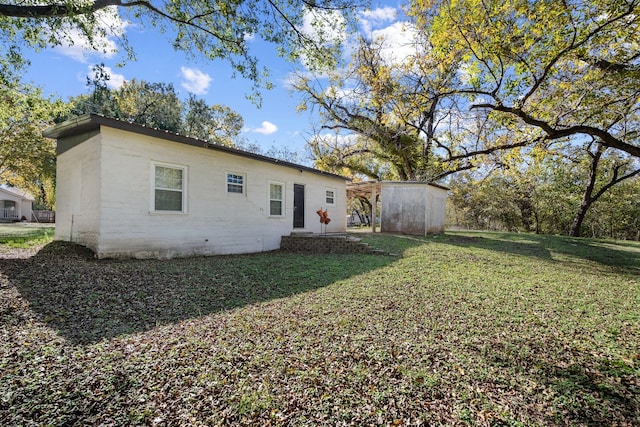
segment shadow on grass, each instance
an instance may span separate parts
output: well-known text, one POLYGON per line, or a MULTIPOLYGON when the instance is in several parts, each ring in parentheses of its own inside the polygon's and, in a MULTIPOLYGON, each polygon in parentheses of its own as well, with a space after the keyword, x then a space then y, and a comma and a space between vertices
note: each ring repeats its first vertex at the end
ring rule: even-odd
POLYGON ((528 394, 545 395, 553 399, 554 411, 545 410, 546 425, 579 425, 592 426, 615 425, 636 425, 633 420, 640 421, 637 368, 630 362, 591 350, 578 349, 572 342, 548 335, 535 337, 524 340, 515 335, 510 338, 506 335, 506 340, 492 343, 485 348, 481 364, 506 372, 494 383, 513 388, 511 376, 519 378, 521 382, 516 387, 523 387, 528 394))
POLYGON ((579 259, 604 266, 611 267, 615 270, 626 273, 640 274, 640 244, 633 242, 622 242, 555 236, 528 234, 478 232, 479 233, 448 232, 447 234, 436 239, 439 242, 459 246, 472 247, 532 257, 550 261, 569 262, 573 259, 579 259))
MULTIPOLYGON (((380 268, 395 261, 393 257, 378 255, 304 255, 275 252, 245 255, 200 257, 165 260, 96 260, 90 250, 76 245, 62 242, 53 242, 29 259, 0 259, 0 269, 28 302, 39 318, 58 331, 68 340, 77 344, 93 342, 120 335, 144 331, 157 326, 313 290, 329 285, 339 280, 380 268)), ((3 324, 16 319, 1 319, 3 324)), ((12 313, 0 313, 0 318, 12 313)))

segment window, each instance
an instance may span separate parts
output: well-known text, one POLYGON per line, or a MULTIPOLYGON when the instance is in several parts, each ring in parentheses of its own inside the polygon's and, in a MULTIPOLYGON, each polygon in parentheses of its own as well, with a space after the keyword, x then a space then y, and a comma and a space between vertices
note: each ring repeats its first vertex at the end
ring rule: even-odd
POLYGON ((331 189, 326 189, 325 192, 325 203, 328 205, 334 205, 335 203, 335 190, 331 189))
POLYGON ((154 184, 153 211, 185 212, 185 198, 186 168, 166 165, 154 164, 154 184))
POLYGON ((269 185, 269 216, 284 216, 283 206, 284 204, 284 183, 270 182, 269 185))
POLYGON ((240 174, 232 173, 227 173, 227 192, 229 193, 244 194, 244 183, 245 179, 244 175, 240 174))

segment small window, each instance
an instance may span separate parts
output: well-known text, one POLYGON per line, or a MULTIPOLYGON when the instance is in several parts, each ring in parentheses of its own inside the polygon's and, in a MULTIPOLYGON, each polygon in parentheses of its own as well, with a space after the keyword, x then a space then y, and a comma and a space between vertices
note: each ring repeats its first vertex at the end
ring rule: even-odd
POLYGON ((328 205, 334 205, 335 203, 335 190, 331 189, 327 189, 326 191, 325 189, 325 203, 328 205))
POLYGON ((244 194, 244 187, 245 179, 244 175, 240 174, 232 173, 227 173, 227 192, 230 193, 240 194, 244 194))
POLYGON ((177 167, 165 165, 160 165, 156 164, 154 167, 154 179, 153 210, 158 211, 181 212, 185 211, 184 203, 186 170, 184 167, 177 167))
POLYGON ((284 184, 273 182, 269 182, 269 216, 284 216, 283 208, 284 202, 284 184))

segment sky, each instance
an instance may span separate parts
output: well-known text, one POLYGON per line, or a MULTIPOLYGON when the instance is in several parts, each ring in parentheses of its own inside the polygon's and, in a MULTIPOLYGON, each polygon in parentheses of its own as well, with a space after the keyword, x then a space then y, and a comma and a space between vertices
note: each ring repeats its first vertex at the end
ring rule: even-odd
MULTIPOLYGON (((73 46, 65 45, 26 54, 31 63, 22 81, 42 88, 45 94, 67 99, 91 91, 85 84, 92 66, 103 63, 111 76, 109 83, 113 88, 133 79, 172 84, 181 99, 186 99, 192 93, 205 100, 209 105, 224 104, 243 116, 245 126, 240 137, 251 144, 256 144, 265 152, 274 147, 287 149, 298 154, 299 159, 309 160, 305 142, 311 137, 314 119, 310 111, 299 113, 296 108, 301 100, 300 95, 290 91, 288 82, 294 71, 301 68, 301 64, 293 64, 277 56, 276 46, 255 38, 250 40, 252 53, 259 53, 260 66, 265 66, 271 70, 271 79, 275 89, 263 91, 263 103, 259 108, 245 97, 251 92, 251 83, 241 77, 231 78, 232 68, 223 60, 210 61, 200 57, 193 58, 184 53, 173 50, 169 36, 162 34, 150 25, 143 26, 123 21, 120 27, 136 54, 136 60, 128 60, 123 52, 107 55, 86 49, 79 38, 73 46)), ((382 34, 389 39, 390 45, 396 44, 396 53, 410 35, 406 30, 399 2, 391 0, 373 2, 371 9, 359 11, 360 31, 369 37, 376 38, 382 34)), ((102 41, 109 47, 117 47, 115 34, 102 41)))

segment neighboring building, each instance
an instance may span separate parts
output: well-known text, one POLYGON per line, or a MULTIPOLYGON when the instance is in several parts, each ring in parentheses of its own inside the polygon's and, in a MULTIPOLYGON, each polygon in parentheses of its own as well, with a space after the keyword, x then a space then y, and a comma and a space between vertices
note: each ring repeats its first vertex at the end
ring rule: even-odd
POLYGON ((431 183, 419 182, 382 182, 380 195, 381 209, 381 232, 396 232, 413 235, 425 235, 435 233, 441 233, 445 232, 446 210, 446 201, 448 188, 431 183))
POLYGON ((29 193, 18 188, 10 187, 0 187, 0 222, 10 222, 24 220, 30 221, 32 218, 32 206, 34 199, 29 193))
POLYGON ((323 232, 316 211, 321 208, 327 210, 332 220, 327 226, 327 232, 341 232, 346 230, 346 178, 299 165, 171 133, 96 115, 85 115, 46 129, 44 136, 57 139, 56 239, 75 242, 90 247, 99 258, 113 257, 164 258, 178 256, 259 252, 278 249, 281 237, 294 231, 323 232))

